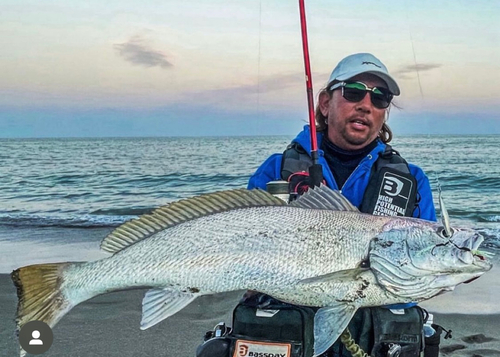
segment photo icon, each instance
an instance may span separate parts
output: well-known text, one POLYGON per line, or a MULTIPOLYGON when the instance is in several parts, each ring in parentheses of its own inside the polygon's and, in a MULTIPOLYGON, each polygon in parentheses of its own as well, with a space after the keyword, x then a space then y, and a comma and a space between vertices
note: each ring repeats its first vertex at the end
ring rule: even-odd
POLYGON ((24 325, 21 329, 19 333, 19 342, 22 349, 28 353, 36 355, 44 353, 51 347, 53 340, 53 333, 51 329, 45 322, 39 321, 30 321, 24 325))

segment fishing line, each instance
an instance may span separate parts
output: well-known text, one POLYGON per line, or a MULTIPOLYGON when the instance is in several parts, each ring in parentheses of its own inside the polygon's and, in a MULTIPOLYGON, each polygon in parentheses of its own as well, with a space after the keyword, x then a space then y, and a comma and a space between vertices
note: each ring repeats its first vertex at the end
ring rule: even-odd
POLYGON ((420 91, 421 96, 422 100, 424 97, 421 82, 419 72, 419 67, 417 63, 416 55, 414 45, 413 39, 412 37, 410 25, 409 24, 409 29, 410 39, 412 47, 413 55, 417 77, 420 91))
POLYGON ((414 43, 411 30, 411 26, 408 14, 408 11, 407 2, 405 2, 406 14, 408 27, 413 56, 415 66, 415 70, 417 75, 418 82, 421 96, 422 100, 424 97, 421 82, 419 72, 419 67, 417 62, 415 50, 414 43))

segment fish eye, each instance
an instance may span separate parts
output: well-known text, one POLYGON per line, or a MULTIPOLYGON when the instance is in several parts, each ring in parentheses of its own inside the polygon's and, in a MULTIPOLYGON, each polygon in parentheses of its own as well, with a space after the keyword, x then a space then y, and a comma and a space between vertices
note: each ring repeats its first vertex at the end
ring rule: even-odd
POLYGON ((452 237, 454 233, 454 229, 452 228, 450 228, 451 232, 451 235, 448 235, 444 226, 441 226, 436 230, 437 234, 446 239, 448 239, 452 237))

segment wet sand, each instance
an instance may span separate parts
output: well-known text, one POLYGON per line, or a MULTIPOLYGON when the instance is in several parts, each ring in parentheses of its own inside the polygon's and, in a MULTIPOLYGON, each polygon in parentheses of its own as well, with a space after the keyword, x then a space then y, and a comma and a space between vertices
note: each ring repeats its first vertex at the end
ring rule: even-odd
MULTIPOLYGON (((98 296, 75 307, 55 326, 53 346, 42 356, 53 357, 86 357, 103 356, 130 357, 145 356, 166 357, 193 356, 206 331, 211 330, 220 320, 230 324, 232 311, 243 292, 235 292, 201 297, 175 315, 144 331, 140 330, 142 298, 146 290, 130 290, 98 296)), ((0 229, 0 356, 19 356, 14 320, 17 303, 16 291, 9 275, 4 274, 19 266, 47 262, 98 259, 108 255, 99 251, 99 242, 112 229, 106 228, 90 229, 58 228, 50 227, 41 229, 24 228, 10 228, 0 229)), ((494 269, 470 284, 461 284, 453 293, 448 293, 421 304, 435 315, 434 322, 453 332, 453 338, 441 341, 441 355, 463 357, 500 356, 500 270, 496 261, 494 269)))
MULTIPOLYGON (((52 357, 89 357, 102 356, 131 357, 144 356, 167 357, 194 356, 197 346, 202 342, 205 332, 212 329, 219 321, 230 322, 232 309, 243 293, 237 292, 226 294, 201 297, 177 314, 144 331, 140 331, 141 309, 142 298, 146 290, 129 290, 102 295, 85 302, 72 309, 53 329, 54 339, 52 346, 43 356, 52 357)), ((17 302, 16 292, 9 275, 0 274, 0 356, 18 356, 18 343, 14 333, 15 329, 14 321, 17 302)))
MULTIPOLYGON (((241 296, 240 292, 201 297, 179 313, 144 331, 139 330, 141 315, 141 302, 145 290, 129 290, 100 296, 78 305, 65 316, 54 329, 54 341, 52 347, 42 356, 59 357, 67 356, 82 357, 105 356, 127 357, 146 356, 167 357, 194 356, 196 348, 203 338, 204 333, 220 321, 231 322, 231 311, 241 296)), ((500 356, 500 315, 496 314, 483 315, 463 314, 435 314, 434 321, 448 330, 452 330, 453 339, 441 340, 441 355, 463 357, 500 356)), ((14 320, 17 301, 16 293, 9 276, 1 273, 0 281, 0 356, 18 356, 17 340, 14 335, 15 325, 14 320)))

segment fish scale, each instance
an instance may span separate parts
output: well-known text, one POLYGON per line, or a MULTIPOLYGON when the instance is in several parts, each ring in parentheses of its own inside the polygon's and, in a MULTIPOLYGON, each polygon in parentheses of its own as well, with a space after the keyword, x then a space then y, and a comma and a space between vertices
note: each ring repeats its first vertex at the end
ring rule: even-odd
MULTIPOLYGON (((218 269, 218 264, 239 264, 249 275, 256 265, 263 279, 272 287, 272 281, 279 277, 277 269, 285 276, 296 279, 302 279, 356 266, 366 251, 368 242, 376 233, 374 226, 382 227, 388 217, 363 216, 358 220, 357 239, 352 239, 354 232, 350 229, 332 231, 349 219, 343 216, 351 216, 357 213, 320 210, 310 217, 311 210, 292 207, 260 207, 231 211, 190 221, 154 235, 107 259, 95 264, 104 264, 97 269, 104 273, 115 272, 116 288, 130 287, 135 281, 138 286, 147 286, 150 278, 159 269, 153 262, 168 262, 161 268, 163 284, 182 283, 169 276, 170 271, 184 271, 186 276, 198 277, 202 281, 210 277, 217 279, 223 278, 218 269), (132 280, 129 274, 120 274, 120 265, 133 266, 136 271, 132 280), (220 230, 223 222, 237 222, 230 227, 220 230), (340 244, 344 244, 348 255, 335 248, 340 244), (213 254, 217 254, 213 261, 205 259, 213 254), (215 231, 217 246, 212 242, 215 231), (318 264, 319 260, 325 264, 318 264)), ((250 283, 243 275, 230 286, 218 286, 216 292, 245 288, 250 283)), ((87 276, 87 272, 82 272, 81 276, 87 276)))
POLYGON ((479 276, 492 267, 484 257, 473 254, 483 239, 474 230, 452 229, 453 237, 443 237, 440 224, 411 218, 374 216, 361 213, 338 192, 323 186, 307 193, 289 205, 261 190, 235 190, 199 196, 173 203, 122 225, 105 238, 101 246, 114 255, 94 262, 45 264, 20 268, 11 274, 19 295, 17 324, 19 328, 31 319, 45 321, 52 327, 74 306, 97 295, 123 289, 150 287, 144 298, 141 328, 146 329, 176 313, 200 295, 246 289, 258 291, 293 304, 321 307, 316 313, 314 324, 315 354, 321 354, 338 338, 358 308, 423 300, 452 289, 458 284, 479 276))

